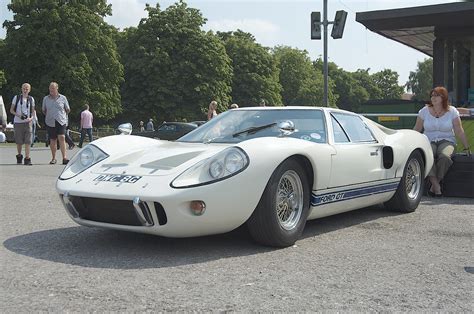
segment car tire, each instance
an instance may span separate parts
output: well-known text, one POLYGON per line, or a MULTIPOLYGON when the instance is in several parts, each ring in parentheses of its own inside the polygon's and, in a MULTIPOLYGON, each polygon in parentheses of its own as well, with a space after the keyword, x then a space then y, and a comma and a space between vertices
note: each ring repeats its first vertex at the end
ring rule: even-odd
POLYGON ((248 229, 253 239, 260 244, 278 247, 285 247, 293 245, 299 238, 303 231, 309 212, 310 189, 307 176, 301 165, 295 160, 287 159, 275 170, 270 179, 255 210, 247 222, 248 229))
POLYGON ((395 194, 389 201, 384 204, 386 208, 394 211, 403 212, 414 212, 419 204, 422 196, 424 185, 424 163, 420 151, 414 151, 409 157, 405 166, 402 178, 395 194))

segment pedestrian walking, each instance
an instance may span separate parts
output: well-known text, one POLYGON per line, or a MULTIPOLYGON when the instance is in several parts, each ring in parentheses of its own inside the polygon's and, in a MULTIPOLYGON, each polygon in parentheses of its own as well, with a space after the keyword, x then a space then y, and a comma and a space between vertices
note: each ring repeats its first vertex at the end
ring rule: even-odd
POLYGON ((55 82, 51 82, 49 86, 49 94, 43 98, 42 109, 45 116, 45 124, 46 124, 49 137, 51 154, 52 158, 49 164, 56 164, 56 159, 57 145, 56 140, 58 139, 63 160, 61 161, 64 165, 68 163, 65 139, 66 128, 68 123, 68 118, 67 116, 70 111, 70 107, 67 98, 63 95, 59 93, 59 85, 55 82))
POLYGON ((84 109, 81 113, 80 131, 81 133, 80 137, 80 141, 78 145, 79 148, 82 148, 83 143, 85 136, 86 133, 87 135, 90 143, 93 139, 92 135, 92 131, 93 115, 90 111, 90 108, 88 104, 84 104, 84 109))
POLYGON ((35 102, 33 97, 29 95, 31 89, 31 85, 25 82, 22 86, 22 93, 13 97, 10 111, 14 116, 14 136, 17 147, 17 153, 16 158, 17 164, 31 165, 30 148, 32 141, 32 116, 35 115, 35 102), (25 155, 23 161, 22 148, 23 144, 25 147, 25 155))

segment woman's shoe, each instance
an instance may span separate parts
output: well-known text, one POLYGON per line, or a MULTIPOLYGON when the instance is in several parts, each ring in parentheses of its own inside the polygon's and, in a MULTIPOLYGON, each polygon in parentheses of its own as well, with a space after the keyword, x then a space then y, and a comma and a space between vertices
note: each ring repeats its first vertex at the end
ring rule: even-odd
POLYGON ((436 197, 436 194, 434 192, 428 191, 428 195, 432 197, 436 197))
POLYGON ((69 161, 69 159, 63 159, 62 163, 63 165, 67 165, 69 161))
POLYGON ((434 194, 434 197, 439 198, 443 197, 443 194, 441 193, 439 194, 434 194))
POLYGON ((50 164, 56 164, 57 163, 56 159, 52 159, 50 162, 50 164))

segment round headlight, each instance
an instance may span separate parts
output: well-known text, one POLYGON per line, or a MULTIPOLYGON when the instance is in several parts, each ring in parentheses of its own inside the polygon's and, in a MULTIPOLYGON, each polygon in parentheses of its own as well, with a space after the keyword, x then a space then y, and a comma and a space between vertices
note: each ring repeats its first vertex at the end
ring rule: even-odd
POLYGON ((231 151, 225 158, 225 167, 226 169, 229 173, 233 173, 243 168, 245 163, 242 156, 239 151, 231 151))
POLYGON ((85 148, 80 154, 80 161, 83 166, 86 167, 92 164, 94 160, 94 155, 93 151, 89 148, 85 148))
POLYGON ((224 167, 221 161, 217 160, 215 161, 213 161, 209 166, 209 173, 212 178, 217 179, 215 178, 219 178, 223 175, 224 169, 224 167))

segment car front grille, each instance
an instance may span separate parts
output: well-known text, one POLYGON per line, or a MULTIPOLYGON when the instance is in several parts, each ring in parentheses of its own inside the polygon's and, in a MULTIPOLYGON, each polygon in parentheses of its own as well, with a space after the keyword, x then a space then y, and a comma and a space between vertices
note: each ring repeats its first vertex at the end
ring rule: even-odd
MULTIPOLYGON (((62 198, 68 210, 74 217, 97 222, 134 226, 150 226, 154 225, 154 220, 147 202, 126 200, 120 200, 96 198, 73 196, 66 195, 62 198), (70 204, 74 205, 71 208, 70 204)), ((160 203, 154 202, 154 206, 159 225, 164 225, 167 221, 166 213, 160 203)))

